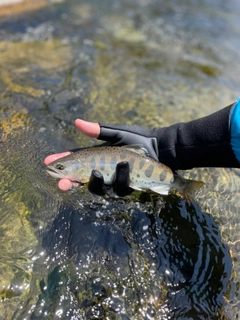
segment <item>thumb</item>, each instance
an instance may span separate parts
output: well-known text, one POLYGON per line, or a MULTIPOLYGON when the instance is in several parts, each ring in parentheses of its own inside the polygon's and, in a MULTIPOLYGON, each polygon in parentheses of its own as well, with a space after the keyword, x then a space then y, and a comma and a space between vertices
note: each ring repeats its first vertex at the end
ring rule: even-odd
POLYGON ((85 121, 81 119, 76 119, 75 122, 75 124, 78 130, 82 132, 82 133, 86 135, 94 138, 98 138, 98 137, 100 133, 100 125, 97 123, 85 121))

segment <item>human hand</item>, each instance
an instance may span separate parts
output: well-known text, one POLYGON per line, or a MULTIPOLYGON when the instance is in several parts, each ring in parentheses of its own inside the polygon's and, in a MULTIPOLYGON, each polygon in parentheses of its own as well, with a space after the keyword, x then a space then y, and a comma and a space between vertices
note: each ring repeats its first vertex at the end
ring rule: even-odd
MULTIPOLYGON (((75 126, 83 133, 91 137, 110 142, 115 145, 136 144, 140 144, 148 150, 149 156, 163 163, 168 166, 173 170, 186 170, 195 167, 232 167, 239 168, 240 164, 234 155, 230 141, 229 118, 235 103, 227 107, 205 117, 185 123, 179 123, 163 128, 147 129, 135 126, 123 125, 108 125, 89 122, 79 119, 75 120, 75 126)), ((61 179, 58 185, 60 189, 66 191, 75 186, 74 183, 66 179, 61 179)), ((71 153, 69 152, 59 153, 47 157, 44 162, 47 166, 51 162, 71 153)))
MULTIPOLYGON (((156 138, 150 134, 150 130, 135 126, 121 125, 102 125, 98 123, 88 122, 78 118, 75 122, 77 129, 87 136, 110 142, 116 145, 135 144, 141 144, 146 148, 152 158, 158 159, 157 154, 158 151, 156 138)), ((116 169, 116 178, 113 187, 114 191, 120 196, 128 194, 130 191, 128 187, 129 179, 129 166, 125 163, 120 163, 116 169)), ((102 194, 105 192, 103 186, 104 182, 100 172, 92 172, 89 188, 93 193, 102 194)), ((73 182, 65 178, 59 181, 58 186, 62 191, 66 191, 78 185, 76 182, 73 182)), ((67 152, 54 154, 47 157, 44 161, 46 165, 58 159, 68 155, 72 152, 67 152)))
MULTIPOLYGON (((119 162, 116 167, 116 175, 115 180, 112 187, 115 193, 120 196, 124 196, 132 192, 129 186, 129 164, 126 162, 119 162)), ((89 122, 79 119, 75 121, 76 128, 84 134, 91 137, 100 139, 101 126, 97 123, 89 122)), ((89 190, 95 194, 102 195, 106 193, 108 189, 104 185, 104 180, 102 175, 98 170, 93 170, 90 179, 88 186, 89 190)), ((59 181, 58 186, 62 191, 67 191, 70 189, 78 186, 78 183, 70 181, 69 179, 64 178, 59 181)), ((70 151, 66 152, 55 154, 48 156, 43 162, 47 165, 54 161, 72 153, 70 151)), ((104 127, 103 133, 104 135, 106 131, 104 127)), ((103 140, 109 141, 108 137, 103 140)), ((119 138, 120 137, 116 137, 116 143, 119 138)), ((113 140, 113 137, 110 139, 113 140)))

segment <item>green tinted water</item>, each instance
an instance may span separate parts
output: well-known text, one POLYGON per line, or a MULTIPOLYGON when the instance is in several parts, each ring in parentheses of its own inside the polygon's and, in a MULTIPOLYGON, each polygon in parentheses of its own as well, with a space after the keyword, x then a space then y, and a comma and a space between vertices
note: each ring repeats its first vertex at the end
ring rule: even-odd
POLYGON ((55 182, 46 175, 43 160, 48 154, 96 144, 94 140, 76 133, 73 123, 77 117, 95 121, 135 124, 147 127, 164 126, 180 121, 187 121, 213 112, 236 100, 239 93, 239 59, 240 45, 238 25, 240 7, 237 0, 227 4, 223 1, 173 1, 169 2, 150 0, 113 2, 105 1, 70 1, 48 6, 41 10, 14 17, 3 17, 0 21, 0 135, 0 165, 2 176, 0 184, 0 266, 0 319, 233 319, 239 317, 239 246, 240 230, 238 193, 240 189, 239 170, 225 169, 201 169, 189 171, 184 175, 205 181, 205 186, 196 194, 195 201, 187 203, 176 195, 151 199, 148 194, 133 194, 129 199, 99 198, 89 194, 86 188, 65 194, 58 190, 55 182))

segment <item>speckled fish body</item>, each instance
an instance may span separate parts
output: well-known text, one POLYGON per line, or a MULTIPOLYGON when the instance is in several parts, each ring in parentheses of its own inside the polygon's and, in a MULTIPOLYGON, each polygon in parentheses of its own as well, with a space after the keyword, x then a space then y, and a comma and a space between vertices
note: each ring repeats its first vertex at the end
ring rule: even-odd
POLYGON ((115 172, 116 166, 119 162, 126 161, 129 163, 130 173, 130 187, 136 190, 145 190, 149 189, 160 194, 168 194, 168 192, 171 188, 175 188, 184 193, 190 193, 194 190, 198 189, 202 184, 201 182, 190 180, 186 180, 179 176, 173 173, 171 169, 163 164, 149 157, 144 153, 144 149, 139 146, 135 146, 112 147, 95 147, 81 150, 72 154, 55 161, 48 165, 47 171, 50 176, 58 179, 65 178, 82 183, 88 183, 92 170, 98 170, 103 174, 105 184, 112 184, 115 178, 115 172))

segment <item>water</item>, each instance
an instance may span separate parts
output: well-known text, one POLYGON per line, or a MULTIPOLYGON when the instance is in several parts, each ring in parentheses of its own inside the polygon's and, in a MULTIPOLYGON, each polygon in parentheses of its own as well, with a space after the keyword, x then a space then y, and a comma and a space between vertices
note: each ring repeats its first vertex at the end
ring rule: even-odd
POLYGON ((166 126, 179 121, 187 121, 213 112, 233 102, 239 94, 239 13, 240 9, 238 1, 158 1, 152 0, 130 1, 70 1, 50 4, 41 10, 1 17, 0 24, 0 144, 0 165, 2 176, 0 187, 0 265, 0 319, 199 319, 237 319, 239 315, 239 244, 240 230, 238 193, 240 188, 239 169, 197 169, 182 173, 187 177, 201 180, 205 182, 191 203, 174 194, 164 197, 153 197, 144 193, 136 193, 125 199, 95 197, 84 188, 65 194, 58 190, 55 181, 46 175, 43 159, 49 154, 75 148, 96 145, 97 141, 79 134, 74 127, 74 121, 78 116, 91 121, 135 124, 147 127, 166 126))

